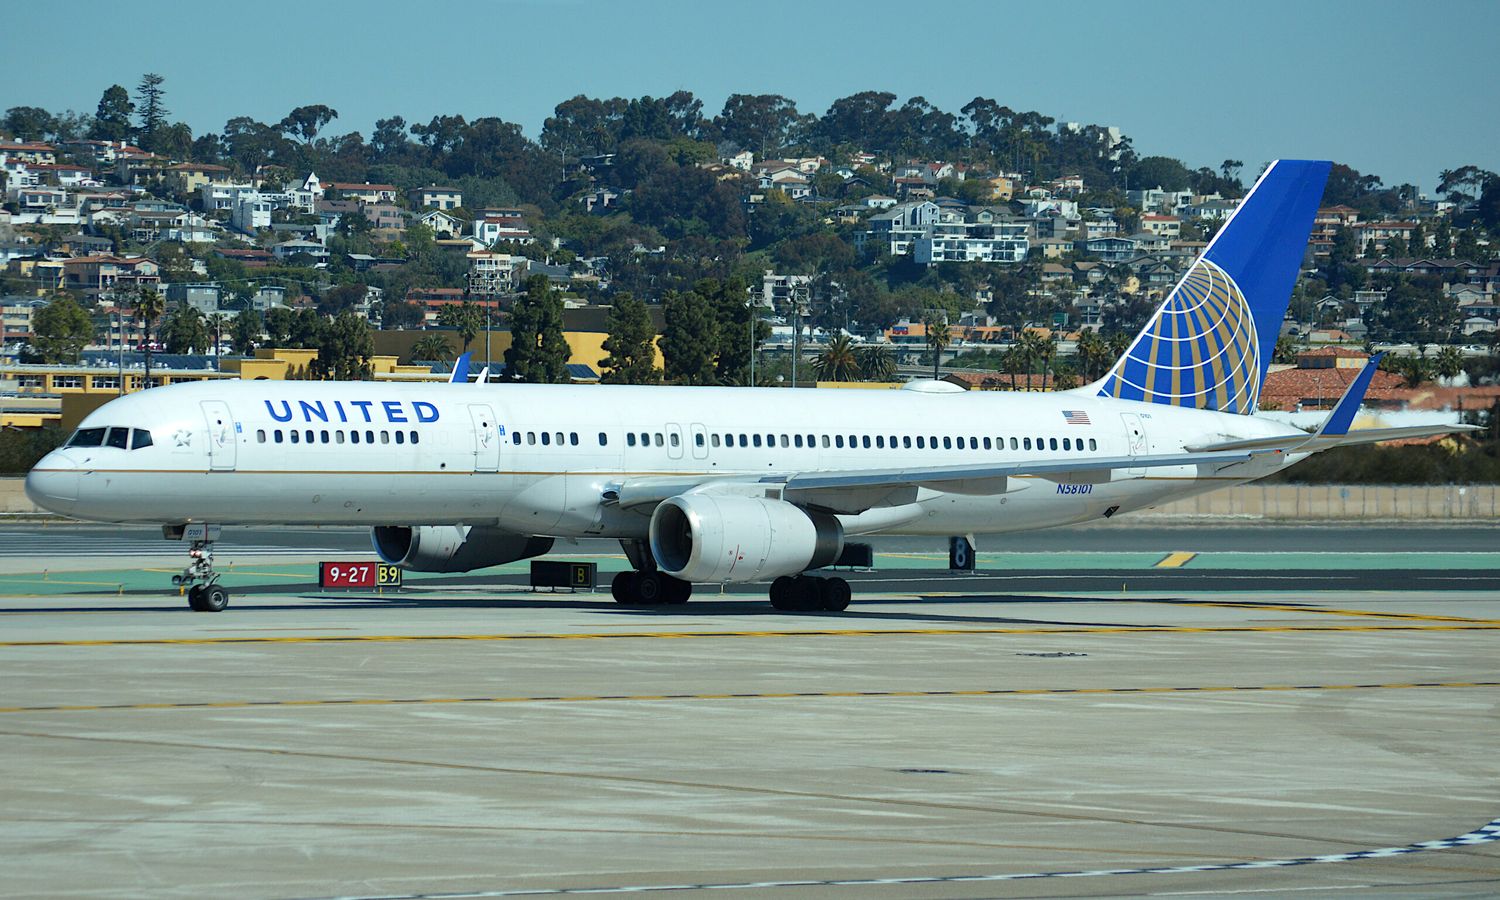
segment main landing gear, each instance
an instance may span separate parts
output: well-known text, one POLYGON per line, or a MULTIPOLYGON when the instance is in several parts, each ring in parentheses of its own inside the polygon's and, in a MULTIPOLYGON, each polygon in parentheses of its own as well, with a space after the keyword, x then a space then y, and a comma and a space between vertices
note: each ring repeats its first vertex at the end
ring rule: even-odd
POLYGON ((229 591, 218 583, 220 575, 213 568, 213 541, 218 535, 218 527, 196 523, 185 526, 165 526, 163 530, 165 538, 181 540, 185 537, 191 540, 189 553, 190 561, 181 574, 172 576, 173 585, 179 587, 187 586, 186 592, 190 608, 197 612, 221 612, 227 607, 229 600, 229 591))
POLYGON ((621 604, 650 606, 659 605, 676 605, 686 603, 692 593, 692 584, 659 571, 645 542, 621 540, 627 558, 636 570, 619 572, 613 579, 611 589, 614 599, 621 604))
POLYGON ((770 602, 775 609, 783 611, 843 611, 849 606, 852 593, 848 582, 844 578, 803 575, 794 576, 782 576, 773 581, 770 590, 770 602))

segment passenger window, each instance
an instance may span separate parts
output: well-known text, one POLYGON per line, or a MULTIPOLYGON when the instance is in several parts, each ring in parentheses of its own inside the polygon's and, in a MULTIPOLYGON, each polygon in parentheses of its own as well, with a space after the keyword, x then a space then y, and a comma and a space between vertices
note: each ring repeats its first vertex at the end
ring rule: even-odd
POLYGON ((273 433, 274 442, 278 444, 283 443, 283 433, 281 429, 276 429, 273 433))
POLYGON ((918 449, 925 449, 925 440, 923 436, 916 436, 916 445, 918 449))
POLYGON ((1050 439, 1050 450, 1058 450, 1058 439, 1054 437, 1050 439))
POLYGON ((830 444, 829 437, 827 434, 821 436, 821 444, 822 448, 828 448, 830 444))
POLYGON ((404 444, 404 439, 405 433, 398 430, 394 432, 395 442, 398 444, 404 444))
MULTIPOLYGON (((351 430, 350 435, 350 440, 352 444, 360 444, 360 432, 357 430, 351 430)), ((277 440, 279 443, 280 437, 280 433, 278 430, 277 435, 277 440)))
POLYGON ((1032 441, 1030 437, 1026 437, 1023 441, 1023 445, 1025 450, 1032 450, 1032 441))
POLYGON ((512 433, 513 444, 518 445, 522 444, 522 433, 518 431, 512 433))
POLYGON ((289 430, 290 443, 297 444, 300 440, 300 434, 296 429, 289 430))
POLYGON ((992 449, 991 438, 986 436, 983 440, 983 449, 988 450, 992 449))
POLYGON ((834 435, 834 441, 836 448, 840 448, 840 449, 844 447, 844 439, 842 435, 834 435))
POLYGON ((803 438, 801 434, 797 434, 793 436, 793 443, 795 448, 803 448, 803 438))
POLYGON ((951 449, 951 438, 947 436, 944 436, 943 441, 943 449, 951 449))
POLYGON ((128 449, 129 439, 129 428, 109 428, 105 441, 105 445, 111 447, 119 449, 128 449))
POLYGON ((608 442, 607 435, 605 432, 600 432, 598 435, 599 446, 607 446, 608 442))
POLYGON ((262 429, 257 429, 257 443, 265 443, 267 440, 266 430, 262 429))
POLYGON ((1066 437, 1062 439, 1062 449, 1066 451, 1071 449, 1071 443, 1070 439, 1066 437))
POLYGON ((753 442, 753 446, 757 448, 761 446, 762 441, 761 436, 758 432, 752 436, 753 442))
POLYGON ((787 448, 789 445, 789 438, 785 433, 780 436, 780 446, 783 448, 787 448))
POLYGON ((635 433, 631 432, 627 432, 627 446, 632 447, 636 446, 636 437, 635 433))
POLYGON ((575 432, 569 432, 569 441, 570 445, 575 446, 579 445, 579 435, 575 432))
POLYGON ((1014 450, 1018 449, 1018 439, 1015 437, 1011 437, 1009 440, 1010 449, 1014 450))
POLYGON ((868 449, 871 447, 871 440, 870 436, 866 435, 862 437, 862 444, 863 448, 868 449))
POLYGON ((815 446, 815 436, 809 433, 806 437, 806 447, 811 448, 815 446))
POLYGON ((664 439, 662 433, 655 433, 654 438, 654 442, 655 446, 660 447, 664 446, 664 439))
POLYGON ((310 444, 315 442, 315 438, 314 431, 311 429, 307 429, 305 432, 305 442, 310 444))
POLYGON ((321 442, 325 444, 330 443, 331 439, 329 431, 323 429, 320 434, 321 442))
POLYGON ((776 443, 775 434, 767 434, 766 437, 766 447, 774 447, 776 443))
POLYGON ((743 448, 747 447, 747 437, 743 432, 739 436, 739 446, 743 448))
POLYGON ((546 432, 542 432, 540 436, 542 445, 547 446, 551 444, 550 434, 546 432))
POLYGON ((929 436, 929 447, 934 450, 938 448, 938 440, 936 436, 929 436))
POLYGON ((642 432, 639 436, 640 445, 644 447, 650 447, 650 437, 649 433, 642 432))
POLYGON ((1090 451, 1094 451, 1097 449, 1096 440, 1091 437, 1088 442, 1088 448, 1090 451))
POLYGON ((389 437, 389 433, 383 430, 380 432, 381 438, 381 443, 386 444, 390 443, 389 437))
POLYGON ((670 445, 675 448, 680 446, 680 438, 678 433, 676 431, 669 433, 670 445))
POLYGON ((969 439, 969 446, 971 450, 978 449, 978 439, 971 436, 969 439))
POLYGON ((91 447, 102 446, 106 428, 88 428, 78 430, 69 442, 67 446, 91 447))
POLYGON ((705 446, 705 436, 701 433, 694 433, 694 446, 701 447, 705 446))
POLYGON ((555 435, 555 444, 558 446, 563 446, 565 442, 564 439, 564 433, 558 431, 555 435))
POLYGON ((344 444, 346 439, 345 433, 341 430, 334 431, 335 442, 338 444, 344 444))
POLYGON ((410 432, 410 444, 417 444, 419 441, 419 432, 414 430, 410 432))
POLYGON ((721 437, 716 433, 711 436, 711 446, 714 448, 719 448, 721 445, 721 437))
POLYGON ((374 432, 373 430, 365 430, 365 440, 367 444, 375 444, 374 432))

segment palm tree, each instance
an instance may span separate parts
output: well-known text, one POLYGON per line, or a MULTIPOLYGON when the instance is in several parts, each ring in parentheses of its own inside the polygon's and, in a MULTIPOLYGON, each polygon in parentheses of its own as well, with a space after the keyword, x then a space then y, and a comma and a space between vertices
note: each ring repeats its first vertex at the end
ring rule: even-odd
POLYGON ((430 332, 417 339, 413 344, 410 351, 410 357, 413 362, 419 360, 445 362, 452 357, 452 351, 446 337, 440 333, 430 332))
POLYGON ((1031 391, 1032 387, 1033 362, 1039 357, 1043 356, 1047 351, 1046 345, 1049 343, 1037 332, 1028 328, 1023 331, 1017 340, 1014 348, 1023 364, 1023 370, 1026 375, 1026 389, 1031 391))
POLYGON ((865 380, 881 382, 894 380, 897 370, 897 365, 889 347, 883 344, 872 344, 859 347, 856 351, 856 359, 860 373, 865 380))
POLYGON ((841 334, 833 338, 824 350, 813 361, 814 370, 821 380, 840 382, 854 381, 859 377, 860 369, 851 338, 847 335, 841 334))
POLYGON ((1095 331, 1086 329, 1080 336, 1076 347, 1077 364, 1085 381, 1092 382, 1102 377, 1116 357, 1111 355, 1107 342, 1095 331))
POLYGON ((154 325, 164 312, 165 304, 163 296, 153 288, 141 287, 136 290, 133 306, 133 316, 142 325, 144 336, 144 375, 143 388, 149 388, 151 383, 152 338, 154 325))
POLYGON ((923 322, 926 335, 927 344, 933 355, 934 374, 933 380, 938 380, 942 354, 949 345, 951 340, 946 314, 932 313, 923 322))
POLYGON ((1444 379, 1453 379, 1463 372, 1463 356, 1459 348, 1451 345, 1442 347, 1435 359, 1435 372, 1444 379))

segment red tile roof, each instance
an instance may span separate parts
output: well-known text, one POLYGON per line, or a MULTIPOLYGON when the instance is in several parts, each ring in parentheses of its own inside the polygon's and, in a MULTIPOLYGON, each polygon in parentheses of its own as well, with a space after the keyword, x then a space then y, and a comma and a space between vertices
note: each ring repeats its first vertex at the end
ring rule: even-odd
MULTIPOLYGON (((1335 368, 1309 369, 1295 368, 1269 373, 1260 393, 1261 408, 1287 411, 1296 409, 1300 405, 1319 407, 1330 407, 1338 401, 1361 370, 1360 368, 1335 368)), ((1365 399, 1389 404, 1402 401, 1402 377, 1391 372, 1375 371, 1365 399)))

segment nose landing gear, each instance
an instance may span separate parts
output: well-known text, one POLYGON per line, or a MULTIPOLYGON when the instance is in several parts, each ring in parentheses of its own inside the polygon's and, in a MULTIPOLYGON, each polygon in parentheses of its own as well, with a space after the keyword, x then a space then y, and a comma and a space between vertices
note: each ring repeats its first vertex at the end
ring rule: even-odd
POLYGON ((185 586, 190 608, 197 612, 221 612, 228 606, 229 596, 227 589, 218 583, 220 576, 213 568, 213 544, 219 533, 219 526, 192 523, 185 526, 163 526, 163 535, 169 539, 189 539, 191 543, 189 553, 190 561, 181 574, 172 576, 172 584, 180 588, 185 586))

